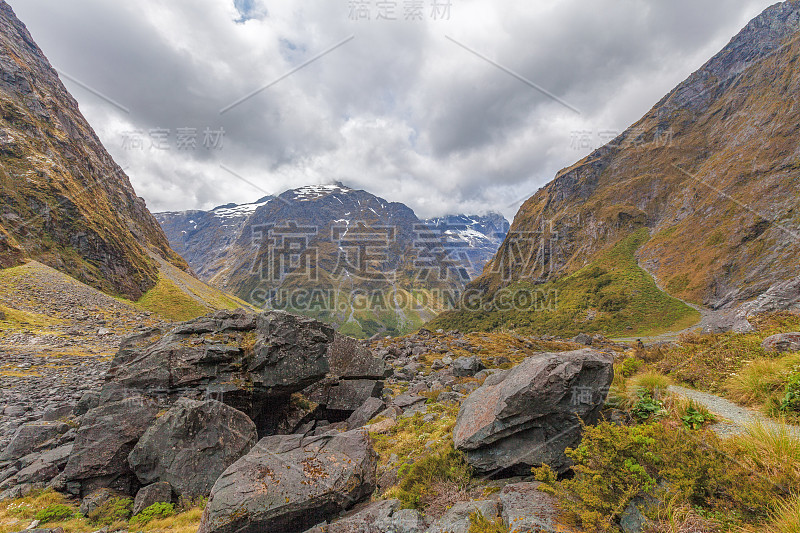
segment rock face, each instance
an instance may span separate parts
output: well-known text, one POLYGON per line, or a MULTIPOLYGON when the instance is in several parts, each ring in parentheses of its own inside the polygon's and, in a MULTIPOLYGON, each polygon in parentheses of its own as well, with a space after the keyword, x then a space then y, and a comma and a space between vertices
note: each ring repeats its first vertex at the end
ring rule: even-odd
POLYGON ((222 472, 251 449, 257 441, 256 426, 245 414, 222 403, 212 400, 204 402, 181 399, 165 414, 149 427, 128 456, 129 464, 141 483, 145 485, 159 481, 169 483, 177 495, 189 498, 208 496, 214 483, 222 472))
POLYGON ((548 464, 561 473, 569 467, 564 450, 579 443, 582 423, 595 424, 613 377, 613 356, 589 349, 570 352, 549 353, 531 357, 513 369, 505 372, 493 374, 462 403, 454 431, 455 447, 465 452, 469 463, 480 472, 488 472, 509 470, 525 474, 533 465, 548 464))
POLYGON ((132 511, 134 516, 156 503, 169 503, 172 499, 172 488, 170 484, 166 482, 158 482, 142 488, 136 494, 132 511))
POLYGON ((131 493, 136 484, 135 477, 128 464, 128 455, 156 417, 158 410, 156 403, 143 398, 131 398, 102 405, 89 411, 84 417, 75 440, 73 449, 64 472, 64 477, 68 482, 79 483, 81 495, 86 495, 101 487, 108 487, 124 493, 131 493))
POLYGON ((169 403, 182 396, 198 398, 215 398, 249 415, 259 427, 269 425, 268 418, 273 409, 269 404, 271 399, 284 398, 323 378, 329 370, 327 354, 335 336, 332 328, 315 320, 279 312, 269 312, 258 315, 239 310, 218 312, 180 325, 170 331, 155 330, 130 338, 123 343, 109 370, 103 392, 103 399, 132 391, 169 403))
POLYGON ((11 441, 0 457, 0 463, 8 461, 13 461, 31 453, 47 448, 55 447, 58 438, 70 429, 67 424, 60 422, 33 422, 22 425, 13 436, 11 441))
POLYGON ((4 170, 0 183, 0 268, 18 265, 27 258, 41 261, 97 288, 122 294, 135 301, 157 282, 158 268, 150 253, 154 252, 181 269, 187 264, 170 249, 166 237, 141 198, 137 196, 124 172, 113 160, 81 113, 77 103, 68 92, 22 22, 17 19, 8 3, 0 1, 0 100, 3 104, 3 116, 0 122, 0 141, 4 170))
POLYGON ((762 342, 762 346, 765 350, 779 352, 778 353, 800 351, 800 333, 785 333, 771 336, 767 338, 762 342))
POLYGON ((247 454, 227 469, 215 483, 198 533, 260 533, 266 531, 279 531, 283 533, 299 533, 334 516, 372 494, 376 486, 375 475, 377 455, 372 448, 368 434, 361 430, 315 437, 303 437, 299 435, 265 437, 247 454))

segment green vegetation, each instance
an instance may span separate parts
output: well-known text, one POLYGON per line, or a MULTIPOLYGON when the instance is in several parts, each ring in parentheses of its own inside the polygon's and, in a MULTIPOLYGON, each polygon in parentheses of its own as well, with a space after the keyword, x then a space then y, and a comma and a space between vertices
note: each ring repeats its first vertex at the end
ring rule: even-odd
POLYGON ((396 489, 392 492, 392 496, 398 498, 406 508, 414 508, 425 509, 436 499, 449 491, 441 490, 445 487, 456 493, 466 491, 471 479, 471 469, 461 453, 450 447, 438 452, 424 457, 411 465, 404 465, 398 472, 400 481, 396 489))
POLYGON ((76 514, 74 509, 66 504, 56 503, 47 506, 39 511, 34 515, 34 519, 39 521, 43 524, 50 522, 56 522, 68 520, 76 514))
POLYGON ((131 518, 133 503, 132 498, 118 497, 112 497, 92 511, 88 513, 87 517, 91 522, 109 526, 126 521, 131 518))
POLYGON ((110 530, 127 530, 154 533, 196 533, 201 519, 205 500, 183 501, 177 506, 170 504, 157 504, 150 507, 129 521, 124 516, 130 516, 130 500, 126 498, 115 498, 103 506, 103 511, 92 514, 97 518, 82 517, 78 512, 78 502, 69 500, 65 496, 50 489, 42 491, 34 491, 26 497, 0 503, 0 533, 10 533, 24 530, 32 520, 40 520, 46 528, 63 528, 66 533, 91 533, 97 531, 101 525, 110 524, 110 530))
POLYGON ((157 284, 133 305, 141 309, 153 312, 169 320, 182 321, 193 319, 208 313, 210 309, 200 304, 193 298, 183 291, 164 275, 160 273, 157 284))
POLYGON ((158 502, 148 507, 130 519, 130 525, 136 527, 146 524, 156 519, 162 519, 170 517, 175 514, 175 504, 163 502, 158 502))
POLYGON ((489 520, 479 512, 470 515, 470 526, 469 533, 509 533, 510 529, 503 521, 501 517, 497 517, 493 520, 489 520))
POLYGON ((555 281, 540 285, 518 282, 500 292, 507 291, 513 296, 507 301, 515 301, 517 293, 540 295, 539 301, 529 307, 498 310, 496 300, 485 302, 482 310, 461 310, 444 313, 430 323, 429 329, 458 329, 462 331, 491 331, 507 329, 527 334, 548 334, 569 337, 581 332, 600 333, 609 336, 646 336, 685 329, 698 322, 701 317, 697 311, 660 290, 651 276, 639 267, 634 254, 649 238, 647 228, 642 228, 622 240, 591 263, 572 274, 555 281))

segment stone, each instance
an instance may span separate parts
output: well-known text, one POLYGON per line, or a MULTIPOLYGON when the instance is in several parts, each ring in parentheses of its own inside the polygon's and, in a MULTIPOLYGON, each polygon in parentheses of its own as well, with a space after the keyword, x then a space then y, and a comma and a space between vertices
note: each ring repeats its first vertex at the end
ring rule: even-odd
POLYGON ((469 517, 477 512, 489 520, 493 520, 500 514, 499 506, 497 501, 489 500, 481 500, 477 501, 460 502, 455 504, 441 517, 433 523, 426 533, 469 533, 471 524, 469 517))
POLYGON ((251 449, 257 441, 256 425, 243 413, 216 400, 202 402, 183 398, 179 400, 171 409, 157 419, 145 432, 128 456, 128 463, 140 482, 145 485, 158 482, 168 482, 179 497, 191 498, 208 496, 215 481, 227 468, 251 449))
POLYGON ((574 530, 561 523, 559 518, 562 513, 555 497, 539 490, 540 482, 523 482, 506 485, 501 491, 499 498, 502 510, 501 516, 509 529, 509 533, 567 533, 574 530))
POLYGON ((466 356, 455 359, 452 364, 453 370, 453 374, 457 377, 471 377, 473 376, 485 368, 481 360, 478 356, 466 356))
POLYGON ((73 410, 73 416, 82 416, 90 410, 99 407, 100 393, 96 392, 86 392, 79 399, 73 410))
POLYGON ((416 394, 407 393, 403 393, 395 398, 390 402, 390 405, 395 406, 401 409, 405 409, 412 406, 416 404, 427 402, 427 398, 420 396, 416 394))
POLYGON ((33 463, 19 471, 16 475, 18 483, 29 483, 44 482, 52 480, 62 471, 66 464, 73 448, 73 444, 68 444, 41 454, 33 463))
POLYGON ((74 406, 72 405, 65 405, 60 407, 49 409, 45 411, 42 417, 42 421, 57 421, 69 418, 73 414, 74 406))
POLYGON ((362 405, 353 412, 347 420, 348 428, 353 429, 364 426, 379 413, 383 411, 386 406, 385 402, 379 398, 370 397, 362 405))
POLYGON ((107 488, 102 488, 93 491, 82 499, 79 510, 83 516, 88 516, 89 514, 111 498, 119 496, 119 493, 107 488))
POLYGON ((374 356, 370 350, 355 339, 340 334, 336 334, 330 346, 328 354, 330 374, 343 379, 374 379, 379 380, 384 378, 387 369, 383 360, 374 356))
POLYGON ((779 353, 800 351, 800 333, 796 332, 773 335, 764 339, 761 345, 765 350, 779 353))
POLYGON ((143 398, 131 398, 103 405, 87 412, 84 416, 75 441, 72 453, 64 471, 65 479, 69 482, 81 482, 83 495, 97 488, 114 488, 119 491, 129 493, 134 476, 128 465, 128 455, 149 426, 156 418, 159 409, 154 403, 143 398))
POLYGON ((172 486, 167 482, 158 482, 141 488, 137 493, 134 501, 133 510, 133 515, 135 516, 152 505, 158 503, 170 503, 172 500, 172 486))
POLYGON ((564 472, 571 466, 563 451, 568 447, 575 447, 580 443, 582 424, 595 424, 605 401, 613 376, 613 357, 589 348, 570 352, 541 354, 529 358, 511 370, 498 372, 487 378, 484 384, 462 402, 453 435, 455 447, 465 452, 468 461, 477 471, 485 473, 508 470, 515 473, 528 473, 532 466, 547 464, 558 472, 564 472))
POLYGON ((0 462, 14 461, 32 452, 56 446, 60 437, 67 432, 70 428, 67 424, 60 422, 29 422, 19 427, 6 448, 0 456, 0 462))
POLYGON ((315 525, 328 520, 370 496, 375 490, 377 457, 366 430, 355 430, 343 433, 334 433, 323 436, 304 437, 299 435, 265 437, 247 454, 226 470, 214 484, 198 533, 260 533, 264 531, 280 531, 284 533, 300 533, 315 525))
POLYGON ((260 426, 259 416, 273 408, 270 403, 304 389, 325 377, 329 370, 328 351, 334 339, 334 332, 331 326, 309 318, 276 311, 270 311, 257 315, 241 310, 217 312, 170 328, 154 329, 124 339, 111 365, 101 395, 101 402, 133 393, 171 403, 184 396, 196 399, 215 398, 248 415, 260 426))
POLYGON ((331 388, 326 408, 333 411, 346 411, 353 412, 366 402, 370 397, 380 397, 383 386, 383 382, 374 380, 342 380, 335 386, 331 388))
POLYGON ((583 345, 587 346, 591 346, 593 342, 593 337, 585 333, 581 333, 572 339, 572 342, 583 345))

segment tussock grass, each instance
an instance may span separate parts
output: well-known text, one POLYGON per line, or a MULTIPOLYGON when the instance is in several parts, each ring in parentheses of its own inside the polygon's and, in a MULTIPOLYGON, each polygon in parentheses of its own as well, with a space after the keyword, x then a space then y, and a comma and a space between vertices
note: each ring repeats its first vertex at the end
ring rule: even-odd
POLYGON ((764 527, 757 530, 763 533, 800 533, 800 495, 781 503, 776 510, 770 523, 764 527))
POLYGON ((775 428, 757 422, 747 426, 743 435, 734 437, 727 443, 734 452, 740 452, 748 467, 751 471, 758 472, 767 477, 771 483, 788 491, 800 489, 800 439, 791 433, 789 427, 784 423, 775 428))

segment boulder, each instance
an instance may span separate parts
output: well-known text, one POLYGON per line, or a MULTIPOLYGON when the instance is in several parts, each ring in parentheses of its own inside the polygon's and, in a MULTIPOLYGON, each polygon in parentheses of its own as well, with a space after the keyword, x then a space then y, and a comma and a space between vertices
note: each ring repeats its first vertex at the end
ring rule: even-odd
POLYGON ((468 462, 479 472, 511 471, 517 473, 528 473, 533 465, 548 464, 557 472, 564 472, 570 465, 563 451, 580 443, 582 423, 591 424, 596 422, 607 395, 613 376, 613 356, 587 348, 570 352, 541 354, 529 358, 513 369, 495 373, 486 380, 483 385, 463 400, 453 433, 455 446, 466 453, 468 462))
POLYGON ((133 487, 134 476, 128 465, 128 455, 146 430, 156 418, 158 408, 153 402, 143 398, 131 398, 103 405, 91 410, 85 414, 75 440, 73 450, 64 471, 64 476, 67 482, 81 482, 81 494, 86 494, 98 488, 113 488, 121 492, 130 493, 133 487))
POLYGON ((313 437, 297 435, 265 437, 247 454, 226 470, 214 484, 198 533, 260 533, 266 531, 279 531, 283 533, 298 533, 336 516, 372 494, 376 486, 375 475, 377 457, 366 431, 356 430, 313 437))
POLYGON ((386 405, 384 401, 379 398, 371 397, 366 400, 362 405, 353 412, 347 420, 348 428, 353 429, 364 426, 379 413, 385 409, 386 405))
POLYGON ((82 416, 90 410, 99 406, 100 394, 97 392, 86 392, 79 399, 73 410, 73 416, 82 416))
POLYGON ((489 520, 494 520, 499 514, 499 507, 497 502, 492 500, 475 501, 461 502, 457 503, 442 516, 433 523, 426 533, 469 533, 471 525, 470 518, 474 513, 479 513, 489 520))
POLYGON ((172 488, 170 484, 166 482, 158 482, 141 488, 137 493, 134 502, 132 512, 134 516, 151 506, 157 503, 170 503, 172 500, 172 488))
POLYGON ((68 444, 41 454, 33 463, 19 471, 16 475, 18 483, 32 483, 49 481, 56 477, 64 468, 73 449, 73 444, 68 444))
POLYGON ((503 520, 509 527, 509 533, 565 533, 576 531, 561 523, 559 518, 562 513, 555 497, 539 490, 540 484, 523 482, 505 486, 500 493, 500 500, 503 520))
POLYGON ((476 356, 466 356, 457 358, 453 363, 453 374, 457 377, 471 377, 473 376, 485 368, 480 358, 476 356))
POLYGON ((409 509, 401 509, 401 502, 397 500, 384 500, 372 503, 367 508, 352 515, 332 523, 328 527, 328 533, 363 533, 382 532, 405 533, 422 533, 427 529, 423 518, 418 511, 409 509))
POLYGON ((374 356, 371 351, 360 342, 344 335, 336 334, 329 348, 328 356, 331 374, 344 379, 384 379, 386 371, 386 366, 383 360, 374 356))
POLYGON ((331 388, 326 406, 328 410, 353 412, 366 402, 370 397, 380 397, 383 387, 383 382, 374 380, 342 380, 336 385, 331 388))
POLYGON ((243 413, 218 401, 211 400, 203 402, 181 398, 174 406, 149 427, 128 456, 128 463, 138 479, 144 485, 167 481, 178 496, 189 498, 208 496, 214 483, 222 472, 251 449, 257 441, 256 425, 243 413))
POLYGON ((328 351, 334 339, 334 331, 330 326, 309 318, 273 311, 257 315, 242 310, 222 311, 181 324, 171 329, 153 329, 124 340, 109 369, 100 402, 129 395, 131 391, 171 403, 184 396, 199 399, 217 399, 245 413, 255 420, 271 399, 286 398, 325 377, 329 370, 328 351))
POLYGON ((70 426, 62 422, 50 422, 38 421, 24 424, 18 428, 8 445, 0 457, 0 463, 14 461, 23 457, 33 452, 55 447, 57 446, 59 438, 69 430, 70 426))
POLYGON ((800 351, 800 333, 794 332, 792 333, 785 333, 773 335, 763 340, 762 347, 766 350, 780 353, 800 351))
POLYGON ((83 516, 87 516, 99 507, 104 503, 112 498, 120 496, 120 494, 108 488, 103 488, 92 491, 81 500, 80 509, 79 507, 80 512, 83 516))

